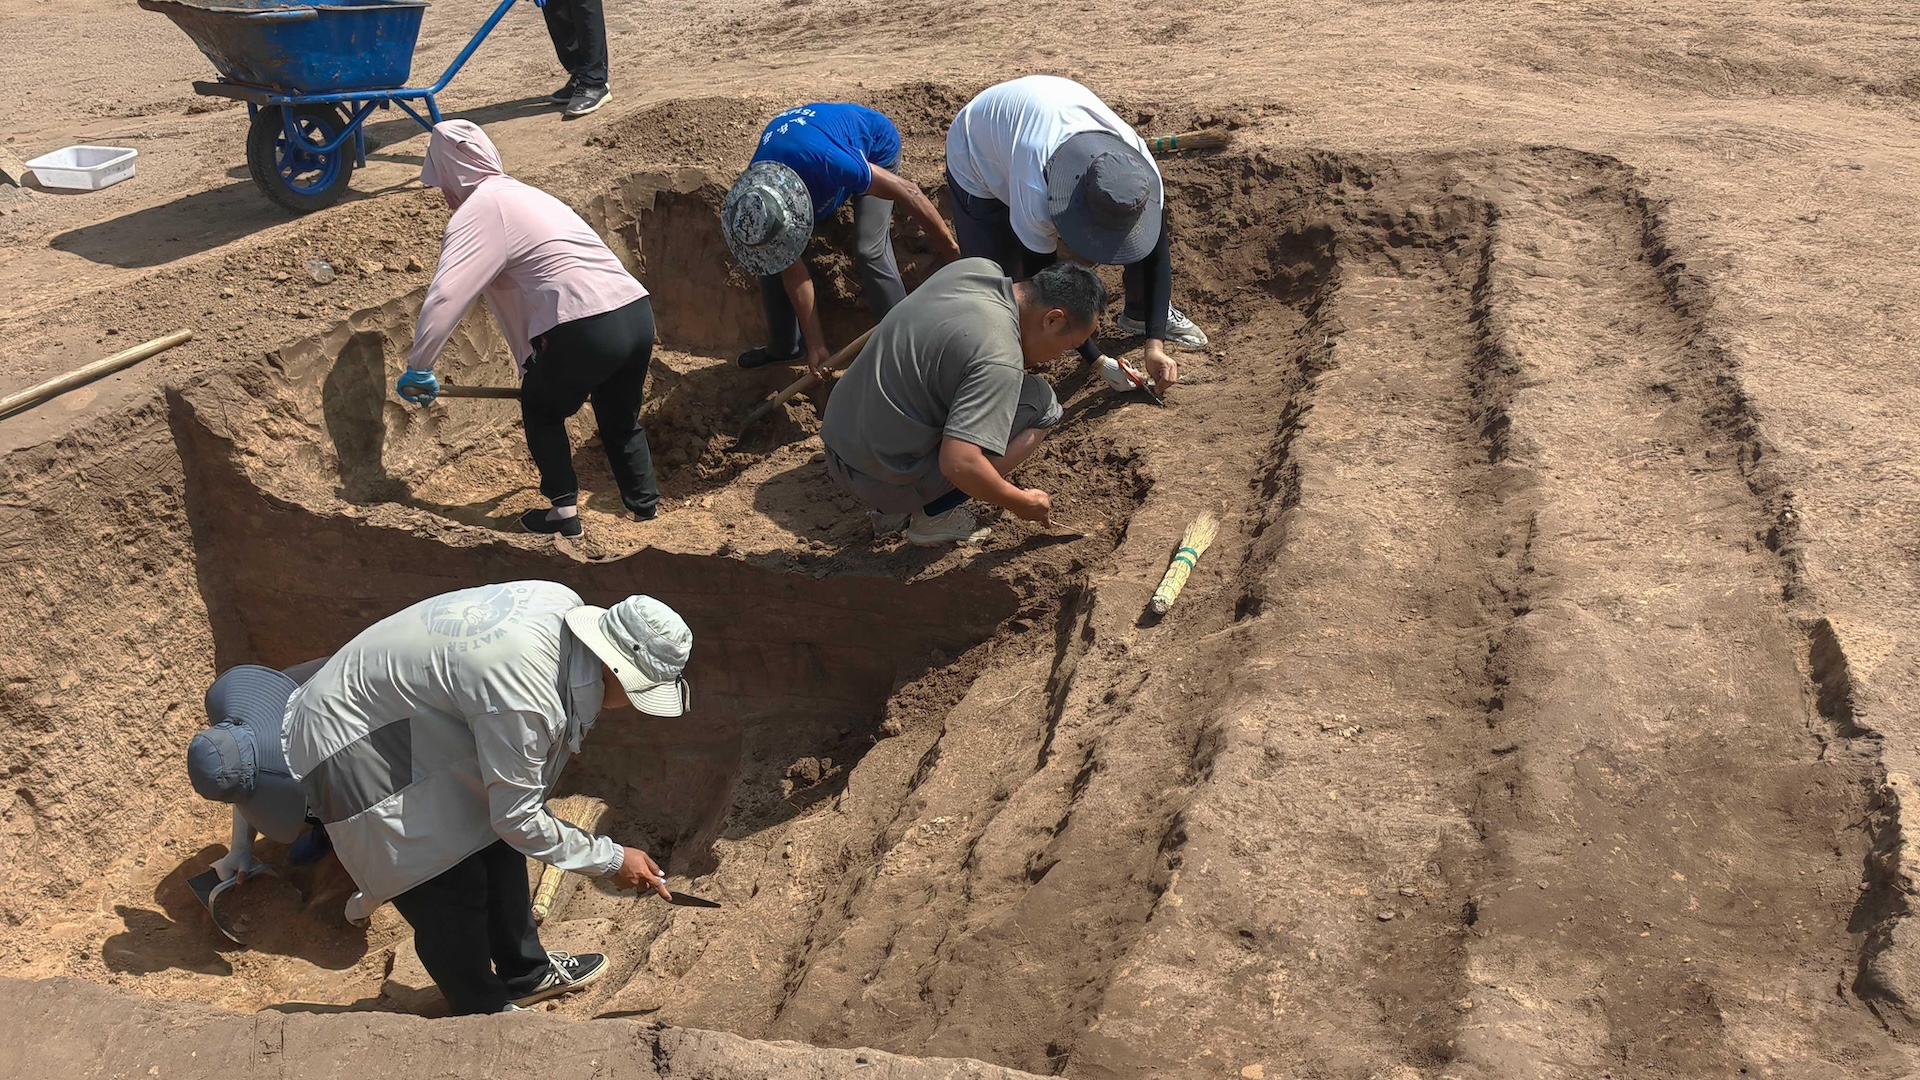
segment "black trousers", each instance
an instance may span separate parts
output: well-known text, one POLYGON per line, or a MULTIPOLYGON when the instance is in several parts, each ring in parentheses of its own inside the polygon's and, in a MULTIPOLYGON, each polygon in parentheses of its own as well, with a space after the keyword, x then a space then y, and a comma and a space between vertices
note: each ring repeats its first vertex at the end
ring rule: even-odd
MULTIPOLYGON (((985 257, 997 261, 1007 275, 1017 281, 1024 280, 1057 261, 1057 253, 1037 253, 1026 248, 1011 225, 1008 206, 997 199, 974 197, 959 186, 949 172, 947 176, 949 194, 954 207, 955 236, 964 257, 985 257)), ((1170 214, 1163 213, 1163 226, 1155 247, 1139 261, 1123 266, 1124 315, 1143 322, 1146 337, 1165 340, 1171 302, 1170 214)), ((1101 352, 1097 341, 1091 337, 1077 349, 1086 360, 1096 360, 1101 352)))
POLYGON ((624 505, 642 519, 654 517, 660 497, 648 445, 638 417, 656 329, 649 298, 642 298, 616 310, 564 323, 540 337, 525 370, 520 398, 529 451, 541 475, 541 491, 556 506, 577 501, 578 484, 564 422, 591 399, 600 438, 624 505))
POLYGON ((598 88, 608 84, 608 55, 602 0, 547 0, 542 12, 559 61, 578 85, 598 88))
POLYGON ((415 931, 415 948, 425 969, 446 998, 454 1015, 497 1013, 512 999, 534 991, 552 966, 533 922, 525 857, 501 839, 470 856, 443 873, 395 897, 392 902, 415 931))

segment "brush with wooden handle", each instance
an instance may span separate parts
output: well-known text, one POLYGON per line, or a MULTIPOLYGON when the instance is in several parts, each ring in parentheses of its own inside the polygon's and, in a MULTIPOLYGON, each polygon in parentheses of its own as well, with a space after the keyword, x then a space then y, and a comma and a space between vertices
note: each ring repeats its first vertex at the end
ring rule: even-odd
MULTIPOLYGON (((534 923, 539 924, 558 914, 577 887, 578 876, 549 865, 542 864, 532 903, 534 923)), ((577 794, 550 801, 547 806, 550 813, 590 833, 594 831, 606 813, 607 803, 596 797, 577 794)))

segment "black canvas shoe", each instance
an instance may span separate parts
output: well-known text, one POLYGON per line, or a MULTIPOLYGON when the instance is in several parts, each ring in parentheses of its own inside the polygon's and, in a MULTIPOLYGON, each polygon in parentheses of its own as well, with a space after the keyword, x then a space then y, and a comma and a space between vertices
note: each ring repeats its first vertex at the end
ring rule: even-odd
POLYGON ((566 83, 548 96, 548 100, 556 104, 565 105, 573 99, 579 88, 574 78, 570 76, 566 83))
POLYGON ((520 517, 520 523, 525 530, 532 533, 550 535, 555 534, 567 537, 580 537, 584 530, 578 514, 565 518, 555 519, 547 519, 547 510, 537 508, 528 511, 520 517))
POLYGON ((564 952, 549 952, 551 967, 540 983, 529 993, 512 1000, 510 1004, 526 1007, 548 999, 582 989, 607 971, 608 963, 603 954, 585 954, 577 956, 564 952))
POLYGON ((605 86, 597 87, 576 87, 574 94, 563 112, 563 119, 576 119, 587 115, 597 110, 610 99, 610 88, 605 86))
POLYGON ((790 364, 801 360, 804 354, 799 353, 786 357, 775 356, 765 347, 756 347, 739 354, 736 361, 740 368, 749 370, 775 364, 790 364))

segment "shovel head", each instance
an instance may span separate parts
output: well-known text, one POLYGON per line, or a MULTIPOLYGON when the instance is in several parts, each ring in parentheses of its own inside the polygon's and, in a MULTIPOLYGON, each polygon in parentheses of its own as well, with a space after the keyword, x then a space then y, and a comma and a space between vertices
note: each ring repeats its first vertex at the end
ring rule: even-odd
POLYGON ((239 882, 237 877, 221 880, 216 870, 209 869, 188 879, 187 884, 195 897, 208 912, 216 928, 229 939, 238 944, 246 944, 221 918, 216 902, 218 897, 239 882))

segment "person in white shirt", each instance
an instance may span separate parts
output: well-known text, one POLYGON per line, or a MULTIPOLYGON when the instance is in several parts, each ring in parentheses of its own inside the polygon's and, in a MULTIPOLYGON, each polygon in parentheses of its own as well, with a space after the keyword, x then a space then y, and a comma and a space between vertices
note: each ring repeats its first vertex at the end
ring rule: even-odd
MULTIPOLYGON (((982 92, 958 112, 947 135, 947 175, 962 256, 993 258, 1014 280, 1024 280, 1058 258, 1062 241, 1073 255, 1095 264, 1124 266, 1125 307, 1116 325, 1124 332, 1145 337, 1145 372, 1161 393, 1178 381, 1178 367, 1165 351, 1168 342, 1193 347, 1205 346, 1207 336, 1171 303, 1170 229, 1165 212, 1162 180, 1144 140, 1086 87, 1063 77, 1036 75, 1001 83, 982 92)), ((1091 337, 1078 351, 1117 386, 1129 385, 1091 337)))

